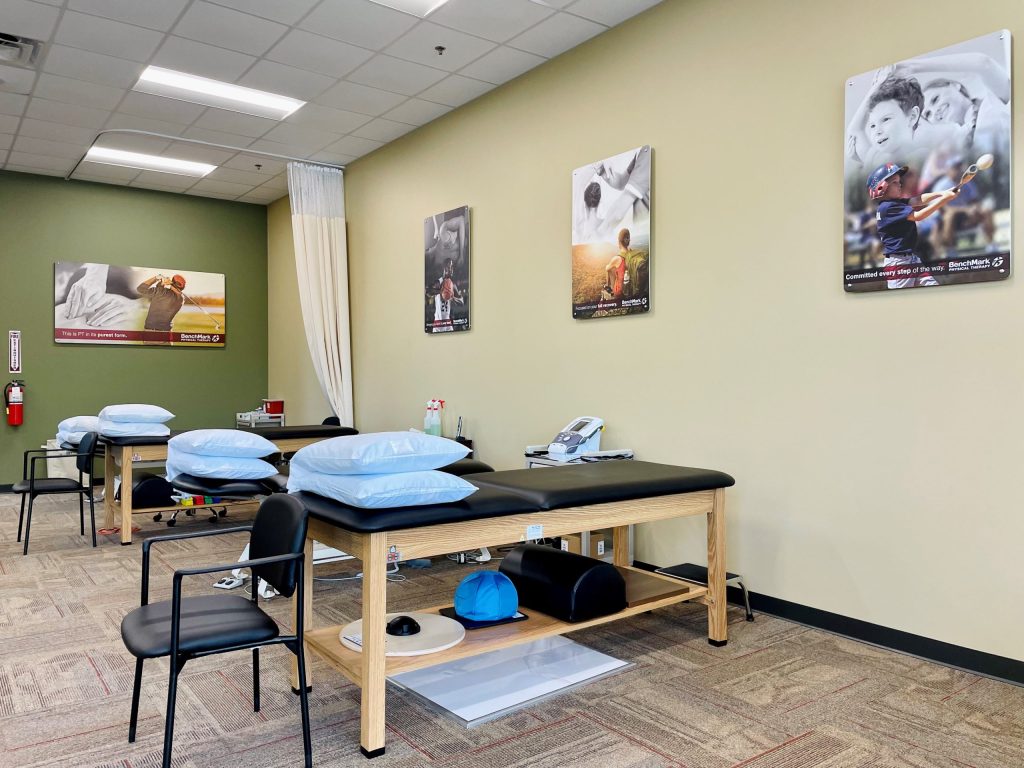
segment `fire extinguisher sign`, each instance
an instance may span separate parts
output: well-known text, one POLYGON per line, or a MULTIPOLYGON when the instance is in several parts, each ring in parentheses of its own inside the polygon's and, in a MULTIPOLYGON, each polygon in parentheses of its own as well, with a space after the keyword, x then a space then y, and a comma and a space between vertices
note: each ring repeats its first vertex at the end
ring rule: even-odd
POLYGON ((21 332, 17 330, 9 330, 9 373, 22 373, 21 345, 21 332))

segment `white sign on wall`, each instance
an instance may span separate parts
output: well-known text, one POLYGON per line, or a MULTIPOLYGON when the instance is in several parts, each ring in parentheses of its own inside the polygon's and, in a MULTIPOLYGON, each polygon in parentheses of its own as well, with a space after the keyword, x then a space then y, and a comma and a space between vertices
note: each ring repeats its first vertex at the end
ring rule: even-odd
POLYGON ((21 332, 17 330, 9 330, 9 373, 22 373, 21 350, 21 332))

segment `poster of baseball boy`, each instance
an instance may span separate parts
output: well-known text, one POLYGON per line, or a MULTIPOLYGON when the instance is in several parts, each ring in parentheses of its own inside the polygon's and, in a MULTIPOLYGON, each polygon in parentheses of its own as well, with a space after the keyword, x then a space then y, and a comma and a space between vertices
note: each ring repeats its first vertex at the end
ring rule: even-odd
POLYGON ((469 287, 469 210, 468 205, 429 217, 424 220, 425 287, 425 332, 429 334, 470 330, 469 287))
POLYGON ((1009 276, 1011 264, 1011 91, 1010 32, 1003 30, 857 75, 846 82, 844 288, 851 293, 1003 280, 1009 276))
POLYGON ((56 343, 221 347, 226 344, 225 275, 162 267, 138 267, 61 261, 54 264, 54 339, 56 343))
POLYGON ((572 317, 580 319, 642 313, 650 311, 651 207, 651 146, 644 145, 573 170, 572 225, 572 317))

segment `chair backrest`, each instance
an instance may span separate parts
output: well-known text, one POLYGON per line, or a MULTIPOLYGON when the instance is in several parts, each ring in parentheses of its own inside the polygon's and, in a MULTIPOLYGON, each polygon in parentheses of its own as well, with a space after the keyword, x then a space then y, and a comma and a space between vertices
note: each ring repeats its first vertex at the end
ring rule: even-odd
POLYGON ((98 437, 98 433, 94 432, 88 432, 83 436, 78 445, 77 452, 76 464, 79 471, 92 476, 94 469, 94 461, 98 437))
MULTIPOLYGON (((262 502, 255 518, 250 540, 249 552, 251 559, 298 553, 304 549, 307 527, 307 513, 300 501, 295 497, 281 492, 268 497, 262 502)), ((253 568, 253 576, 261 578, 286 597, 291 596, 296 589, 297 563, 292 561, 253 568)), ((305 568, 312 567, 312 563, 306 563, 305 568)))

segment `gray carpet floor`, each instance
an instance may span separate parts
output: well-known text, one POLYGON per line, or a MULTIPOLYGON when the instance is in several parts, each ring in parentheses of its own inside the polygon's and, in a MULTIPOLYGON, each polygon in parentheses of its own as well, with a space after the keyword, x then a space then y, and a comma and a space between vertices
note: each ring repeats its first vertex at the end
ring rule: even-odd
MULTIPOLYGON (((730 768, 1019 768, 1024 765, 1024 689, 863 644, 764 615, 748 624, 741 609, 729 608, 729 645, 717 650, 706 643, 706 609, 683 604, 570 635, 575 641, 633 663, 627 671, 554 697, 471 730, 433 712, 407 693, 389 688, 387 753, 369 764, 359 753, 359 690, 316 658, 311 706, 314 764, 321 767, 430 768, 489 768, 583 766, 730 768)), ((122 648, 120 618, 139 604, 141 540, 149 536, 207 528, 206 517, 184 521, 172 530, 139 515, 135 545, 120 547, 114 537, 101 536, 97 550, 79 532, 77 502, 67 497, 38 498, 28 557, 16 541, 19 496, 1 494, 0 509, 0 767, 141 768, 160 765, 167 676, 167 661, 149 662, 144 679, 137 743, 128 745, 127 732, 134 659, 122 648)), ((179 768, 276 767, 302 765, 298 702, 289 689, 290 654, 278 646, 262 652, 262 711, 252 712, 250 655, 242 653, 191 661, 181 675, 173 763, 179 768)), ((157 545, 152 576, 152 600, 167 598, 174 568, 235 560, 245 542, 244 534, 157 545)), ((435 558, 429 570, 401 569, 406 580, 389 584, 389 609, 400 611, 445 603, 470 567, 435 558)), ((360 582, 316 582, 316 625, 343 623, 360 615, 360 582)), ((359 568, 357 561, 317 567, 317 576, 352 576, 359 568)), ((290 603, 277 597, 266 608, 285 628, 291 624, 290 603)), ((190 594, 212 593, 211 578, 196 578, 186 586, 190 594)))

